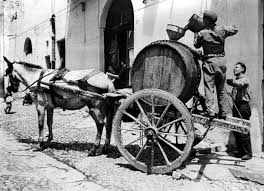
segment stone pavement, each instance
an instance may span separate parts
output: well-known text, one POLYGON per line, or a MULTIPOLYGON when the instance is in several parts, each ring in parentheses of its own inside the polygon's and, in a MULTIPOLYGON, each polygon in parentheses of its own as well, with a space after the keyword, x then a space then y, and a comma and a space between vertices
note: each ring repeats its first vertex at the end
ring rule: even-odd
MULTIPOLYGON (((233 176, 239 179, 249 180, 263 185, 263 191, 264 189, 264 159, 260 156, 255 156, 251 159, 246 161, 241 160, 240 158, 236 158, 229 155, 224 151, 218 151, 219 149, 221 150, 221 146, 217 145, 218 144, 212 145, 207 147, 203 149, 198 147, 197 149, 197 156, 193 159, 185 170, 196 172, 192 176, 198 176, 202 174, 209 179, 212 180, 221 178, 221 175, 224 179, 224 177, 233 176)), ((194 178, 196 177, 192 177, 192 179, 194 178)))
POLYGON ((89 191, 103 191, 108 190, 103 187, 88 180, 83 174, 76 170, 46 155, 41 152, 33 152, 31 148, 26 144, 21 143, 17 142, 15 138, 0 128, 0 191, 11 190, 13 191, 18 190, 60 191, 80 191, 84 190, 89 191))

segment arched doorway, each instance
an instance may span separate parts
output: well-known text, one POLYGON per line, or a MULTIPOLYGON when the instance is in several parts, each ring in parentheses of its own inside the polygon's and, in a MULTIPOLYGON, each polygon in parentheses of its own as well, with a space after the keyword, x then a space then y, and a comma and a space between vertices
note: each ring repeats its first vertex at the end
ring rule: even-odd
POLYGON ((106 21, 104 36, 105 54, 105 71, 113 73, 119 75, 120 79, 114 82, 116 88, 123 88, 129 86, 129 70, 131 63, 133 59, 134 39, 134 13, 132 4, 130 0, 114 0, 111 5, 107 16, 106 21))
POLYGON ((26 55, 26 56, 31 53, 32 53, 32 43, 30 38, 28 37, 27 37, 24 44, 24 51, 26 55))

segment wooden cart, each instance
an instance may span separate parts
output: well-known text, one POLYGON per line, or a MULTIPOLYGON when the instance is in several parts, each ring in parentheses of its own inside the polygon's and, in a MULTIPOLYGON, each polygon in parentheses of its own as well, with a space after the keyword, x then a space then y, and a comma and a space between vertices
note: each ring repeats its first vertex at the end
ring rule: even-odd
POLYGON ((250 121, 229 117, 225 120, 215 119, 210 119, 201 115, 197 111, 202 110, 198 97, 191 108, 187 108, 185 103, 197 94, 201 76, 200 66, 198 60, 202 58, 198 53, 185 45, 175 41, 164 40, 152 43, 146 47, 137 55, 132 68, 132 86, 134 93, 123 100, 116 112, 113 122, 114 137, 118 148, 120 152, 127 161, 136 168, 144 172, 150 173, 161 174, 167 173, 180 166, 190 153, 193 146, 199 143, 206 135, 210 127, 219 127, 230 130, 245 133, 249 133, 250 121), (196 128, 197 124, 203 125, 205 129, 203 132, 196 128), (199 114, 193 114, 194 111, 199 114))

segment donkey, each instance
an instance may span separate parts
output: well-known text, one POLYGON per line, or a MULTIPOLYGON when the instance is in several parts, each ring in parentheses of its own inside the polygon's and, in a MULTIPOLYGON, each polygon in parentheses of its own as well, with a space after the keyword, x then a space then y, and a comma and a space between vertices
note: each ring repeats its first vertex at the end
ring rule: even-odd
MULTIPOLYGON (((53 140, 53 134, 52 129, 54 108, 58 107, 63 109, 72 110, 80 109, 86 106, 89 108, 89 113, 95 122, 97 128, 97 132, 94 145, 88 152, 88 156, 93 156, 97 154, 97 149, 99 148, 104 125, 106 129, 106 137, 103 149, 103 153, 107 153, 110 143, 112 127, 112 122, 114 114, 114 103, 112 100, 104 99, 99 99, 92 97, 83 97, 73 91, 68 91, 62 88, 52 88, 51 92, 48 87, 41 91, 43 84, 49 84, 51 79, 57 71, 49 68, 44 70, 41 66, 23 62, 10 62, 5 56, 4 59, 7 63, 8 67, 5 74, 9 76, 9 81, 13 92, 18 92, 20 82, 28 88, 35 88, 34 94, 32 99, 36 107, 38 117, 39 137, 38 136, 39 149, 45 149, 49 143, 53 140), (44 123, 45 113, 47 113, 47 124, 49 133, 48 135, 47 142, 44 141, 44 123), (106 119, 106 122, 103 120, 106 119)), ((98 93, 99 96, 103 92, 112 92, 116 90, 111 79, 103 72, 99 72, 85 80, 90 84, 86 89, 90 92, 98 93)), ((77 81, 93 71, 94 70, 84 70, 68 71, 63 78, 72 81, 77 81)), ((73 88, 79 88, 75 85, 70 85, 64 82, 60 82, 61 87, 66 86, 73 88)))

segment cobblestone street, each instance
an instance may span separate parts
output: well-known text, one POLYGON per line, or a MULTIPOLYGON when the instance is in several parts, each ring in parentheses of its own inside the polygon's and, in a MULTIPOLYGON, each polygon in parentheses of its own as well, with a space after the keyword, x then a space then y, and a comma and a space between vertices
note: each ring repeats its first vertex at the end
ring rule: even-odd
POLYGON ((59 162, 44 154, 40 152, 33 152, 31 148, 26 144, 22 143, 18 143, 12 135, 7 133, 2 129, 0 129, 0 141, 1 145, 0 154, 0 190, 4 191, 15 190, 28 190, 36 191, 34 190, 45 191, 60 191, 67 190, 71 191, 74 190, 78 191, 83 190, 92 190, 101 191, 106 190, 101 186, 87 180, 85 176, 81 173, 64 164, 59 162))
MULTIPOLYGON (((31 155, 24 155, 23 152, 37 153, 43 157, 40 161, 34 160, 34 163, 41 163, 46 160, 46 155, 50 156, 54 159, 54 163, 59 163, 63 165, 62 169, 70 166, 74 168, 75 170, 68 172, 70 177, 76 178, 75 169, 87 180, 96 183, 94 188, 86 189, 88 190, 105 189, 119 191, 140 191, 138 190, 165 191, 175 190, 182 191, 241 191, 264 191, 264 186, 256 182, 235 178, 232 174, 229 169, 242 169, 247 163, 236 158, 228 156, 225 152, 216 152, 209 154, 200 154, 191 160, 186 162, 186 167, 179 170, 175 171, 174 175, 179 173, 181 177, 175 178, 172 174, 162 175, 147 175, 137 170, 126 161, 121 155, 115 146, 114 139, 111 143, 110 153, 107 155, 101 155, 94 157, 87 157, 87 151, 91 148, 95 137, 96 129, 92 120, 84 110, 69 111, 55 110, 53 132, 54 130, 54 139, 50 147, 42 152, 32 152, 33 149, 37 147, 37 138, 38 132, 36 111, 33 105, 27 106, 22 106, 22 100, 18 99, 14 102, 13 110, 13 114, 4 114, 4 102, 0 106, 0 118, 1 130, 9 132, 6 134, 1 134, 1 141, 3 136, 7 138, 7 145, 12 145, 14 140, 9 140, 8 134, 11 132, 16 138, 23 146, 13 147, 17 155, 7 152, 5 144, 1 143, 0 160, 0 186, 1 190, 68 190, 62 187, 54 180, 47 176, 41 168, 37 171, 33 168, 29 168, 28 163, 34 164, 31 155)), ((72 188, 79 190, 77 186, 72 185, 72 188)))

